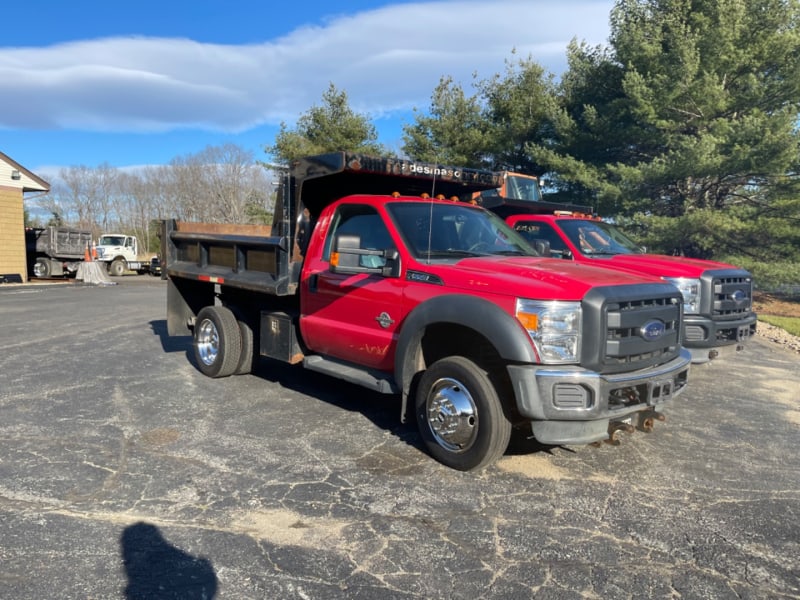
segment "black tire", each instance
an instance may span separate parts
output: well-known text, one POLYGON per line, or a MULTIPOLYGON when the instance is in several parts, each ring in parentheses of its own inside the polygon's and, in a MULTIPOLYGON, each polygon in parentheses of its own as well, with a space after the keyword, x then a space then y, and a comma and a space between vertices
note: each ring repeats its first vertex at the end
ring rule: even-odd
POLYGON ((48 278, 52 275, 52 271, 50 263, 48 259, 38 258, 33 266, 33 270, 35 277, 40 278, 48 278))
POLYGON ((126 270, 126 265, 124 259, 115 259, 109 264, 108 269, 109 274, 116 277, 123 276, 126 270))
POLYGON ((233 314, 229 309, 219 306, 210 306, 204 308, 198 313, 194 328, 194 348, 195 356, 199 370, 206 375, 213 378, 225 377, 233 374, 239 364, 241 353, 241 336, 238 322, 233 314))
POLYGON ((241 350, 239 362, 234 372, 235 375, 247 374, 251 373, 256 355, 256 346, 254 338, 254 333, 252 327, 244 320, 239 320, 238 324, 241 340, 241 350))
POLYGON ((422 374, 416 391, 415 410, 419 431, 428 450, 438 461, 454 469, 464 471, 478 470, 491 464, 501 457, 507 448, 511 432, 511 423, 506 416, 495 388, 488 373, 471 360, 460 356, 452 356, 438 360, 422 374))

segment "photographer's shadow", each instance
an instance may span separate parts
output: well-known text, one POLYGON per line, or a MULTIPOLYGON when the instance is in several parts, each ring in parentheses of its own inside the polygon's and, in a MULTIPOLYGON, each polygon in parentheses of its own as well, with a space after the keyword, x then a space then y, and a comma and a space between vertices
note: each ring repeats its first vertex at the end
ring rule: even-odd
POLYGON ((190 555, 169 544, 154 525, 140 522, 125 528, 120 539, 122 557, 128 581, 125 591, 125 599, 130 600, 210 600, 215 597, 218 586, 217 577, 209 560, 190 555))

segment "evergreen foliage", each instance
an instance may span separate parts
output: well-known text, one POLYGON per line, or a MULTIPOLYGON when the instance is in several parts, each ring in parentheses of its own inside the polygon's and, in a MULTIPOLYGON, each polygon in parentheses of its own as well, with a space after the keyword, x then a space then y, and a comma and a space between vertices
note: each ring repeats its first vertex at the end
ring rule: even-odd
POLYGON ((433 92, 428 115, 416 111, 415 122, 405 127, 403 135, 403 151, 414 160, 479 168, 487 166, 488 129, 491 125, 482 112, 477 96, 467 96, 461 86, 457 84, 449 77, 443 77, 433 92))
POLYGON ((293 159, 304 156, 342 150, 360 152, 375 155, 386 154, 386 150, 378 141, 377 131, 368 116, 356 113, 349 105, 347 92, 338 90, 332 82, 322 97, 322 105, 312 107, 299 118, 294 130, 282 122, 274 145, 265 147, 265 151, 276 163, 287 164, 293 159))

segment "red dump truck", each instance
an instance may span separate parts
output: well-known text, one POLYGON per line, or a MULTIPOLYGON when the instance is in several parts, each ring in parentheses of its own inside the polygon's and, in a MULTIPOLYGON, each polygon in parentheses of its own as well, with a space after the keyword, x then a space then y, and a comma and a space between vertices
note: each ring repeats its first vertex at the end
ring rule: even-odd
POLYGON ((746 270, 721 262, 647 253, 614 225, 594 215, 591 206, 543 202, 536 177, 515 173, 503 173, 504 187, 477 195, 478 202, 496 213, 531 243, 552 256, 571 260, 575 262, 660 277, 676 285, 682 291, 684 316, 683 345, 692 353, 692 362, 701 363, 743 349, 746 342, 756 332, 757 316, 752 307, 754 281, 751 274, 746 270))
POLYGON ((458 196, 499 186, 497 173, 339 152, 295 160, 287 170, 271 228, 164 221, 161 234, 163 275, 167 281, 167 318, 169 335, 193 335, 194 358, 200 371, 213 378, 250 372, 257 356, 295 364, 387 394, 399 394, 401 420, 413 413, 426 449, 443 464, 459 470, 478 469, 492 463, 505 452, 513 429, 544 444, 583 444, 616 437, 619 431, 650 430, 662 407, 686 388, 690 358, 680 342, 683 298, 676 287, 657 279, 579 265, 537 255, 527 243, 492 212, 456 200, 458 196))

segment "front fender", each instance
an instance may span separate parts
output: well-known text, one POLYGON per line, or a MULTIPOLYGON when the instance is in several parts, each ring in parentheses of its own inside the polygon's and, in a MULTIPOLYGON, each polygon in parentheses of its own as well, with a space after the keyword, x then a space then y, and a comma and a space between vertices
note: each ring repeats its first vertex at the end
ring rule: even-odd
POLYGON ((418 361, 418 349, 426 328, 431 325, 445 323, 460 325, 473 329, 489 340, 502 358, 511 363, 535 363, 536 360, 530 338, 517 319, 490 301, 474 296, 451 294, 432 298, 417 306, 405 320, 399 336, 395 358, 395 381, 402 390, 404 410, 413 377, 420 369, 418 361))

